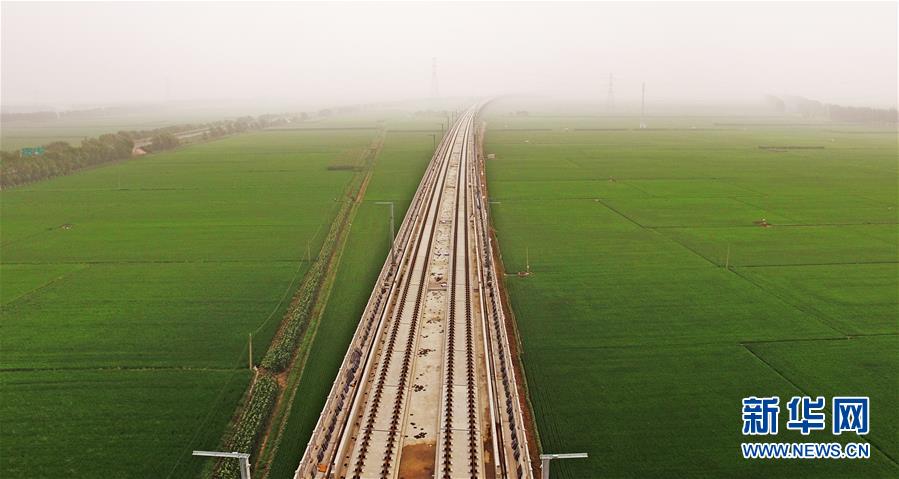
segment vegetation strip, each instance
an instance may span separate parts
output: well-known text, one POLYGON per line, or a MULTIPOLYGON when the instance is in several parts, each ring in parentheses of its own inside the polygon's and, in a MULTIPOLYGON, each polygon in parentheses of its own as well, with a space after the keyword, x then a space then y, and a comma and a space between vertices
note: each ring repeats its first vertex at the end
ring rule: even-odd
MULTIPOLYGON (((257 369, 257 373, 246 396, 250 399, 235 416, 239 418, 232 428, 226 443, 229 451, 248 452, 258 462, 257 451, 262 450, 264 445, 273 453, 277 449, 281 428, 289 415, 289 410, 302 367, 304 356, 302 352, 315 332, 316 320, 323 310, 350 224, 360 202, 373 169, 373 164, 383 143, 384 135, 383 129, 369 148, 365 150, 360 159, 362 175, 358 174, 351 179, 318 256, 308 270, 270 346, 257 369), (273 417, 281 419, 274 443, 268 444, 265 438, 274 427, 273 417)), ((226 479, 240 477, 237 461, 219 461, 212 477, 226 479)))
POLYGON ((55 141, 43 146, 41 154, 24 153, 19 150, 11 152, 0 151, 0 188, 12 187, 58 176, 70 174, 79 170, 131 158, 137 155, 174 149, 183 143, 219 138, 227 135, 266 128, 287 123, 288 117, 275 115, 261 115, 257 119, 249 116, 197 125, 193 124, 178 125, 149 130, 121 131, 84 139, 79 147, 73 146, 63 141, 55 141))

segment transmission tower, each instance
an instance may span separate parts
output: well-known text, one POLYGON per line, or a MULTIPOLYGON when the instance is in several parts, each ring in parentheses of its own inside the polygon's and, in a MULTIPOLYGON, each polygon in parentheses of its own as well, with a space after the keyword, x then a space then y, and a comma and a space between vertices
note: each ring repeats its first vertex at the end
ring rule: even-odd
POLYGON ((439 95, 438 86, 437 67, 436 56, 432 60, 432 72, 431 83, 430 94, 432 98, 437 98, 439 95))
POLYGON ((614 74, 610 73, 608 83, 608 90, 606 104, 607 111, 612 112, 614 109, 614 104, 613 81, 613 75, 614 74))

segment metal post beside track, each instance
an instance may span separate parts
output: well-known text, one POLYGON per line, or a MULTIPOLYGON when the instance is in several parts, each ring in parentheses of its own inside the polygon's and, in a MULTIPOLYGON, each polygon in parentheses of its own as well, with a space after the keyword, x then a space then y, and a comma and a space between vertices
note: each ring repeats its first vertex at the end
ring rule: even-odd
POLYGON ((239 466, 241 477, 241 479, 250 479, 250 472, 249 459, 250 455, 246 453, 234 452, 204 451, 192 451, 194 456, 216 457, 229 458, 235 458, 239 460, 239 466))
POLYGON ((393 265, 395 266, 396 262, 395 235, 394 202, 389 202, 379 201, 374 204, 383 205, 390 205, 390 237, 391 259, 393 265))
POLYGON ((585 453, 567 453, 565 454, 541 454, 540 457, 541 461, 542 479, 549 479, 549 475, 550 461, 554 459, 566 459, 587 458, 589 454, 585 453))

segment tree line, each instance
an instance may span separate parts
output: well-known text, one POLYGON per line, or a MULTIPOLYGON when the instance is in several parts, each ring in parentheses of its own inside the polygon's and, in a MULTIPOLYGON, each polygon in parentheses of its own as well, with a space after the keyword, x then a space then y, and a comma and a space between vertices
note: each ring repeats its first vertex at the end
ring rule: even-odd
POLYGON ((58 141, 44 145, 44 154, 37 156, 22 156, 21 151, 0 151, 0 187, 5 188, 68 174, 89 167, 129 158, 133 155, 136 143, 145 153, 158 152, 175 148, 184 143, 195 141, 212 139, 228 135, 275 126, 292 121, 295 118, 282 115, 263 115, 255 118, 250 116, 201 124, 186 124, 149 130, 120 131, 82 140, 81 146, 73 146, 66 142, 58 141))
POLYGON ((897 123, 897 109, 881 109, 865 107, 853 107, 828 104, 827 109, 831 120, 850 122, 866 122, 889 123, 897 123))
POLYGON ((798 96, 787 96, 779 97, 768 94, 765 98, 767 104, 777 111, 783 113, 796 113, 808 118, 825 118, 833 121, 873 123, 890 123, 895 124, 899 119, 899 115, 896 108, 878 108, 845 106, 826 103, 798 96))

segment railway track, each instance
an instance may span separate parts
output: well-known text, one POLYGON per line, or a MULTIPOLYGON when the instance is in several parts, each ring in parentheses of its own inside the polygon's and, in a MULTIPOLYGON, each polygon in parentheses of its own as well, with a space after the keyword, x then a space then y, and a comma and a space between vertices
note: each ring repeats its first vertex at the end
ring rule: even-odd
POLYGON ((439 145, 406 214, 391 255, 387 259, 297 471, 295 478, 411 479, 416 478, 531 478, 532 472, 522 427, 523 423, 495 278, 487 225, 489 219, 484 205, 482 165, 475 144, 478 105, 459 115, 439 145))

